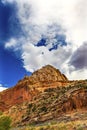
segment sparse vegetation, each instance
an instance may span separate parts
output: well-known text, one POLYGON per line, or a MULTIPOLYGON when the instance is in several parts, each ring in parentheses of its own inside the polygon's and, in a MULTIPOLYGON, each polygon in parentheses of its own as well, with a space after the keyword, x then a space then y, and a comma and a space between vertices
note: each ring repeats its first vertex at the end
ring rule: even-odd
MULTIPOLYGON (((58 117, 58 116, 61 112, 63 113, 67 113, 68 111, 72 111, 78 109, 77 106, 79 104, 76 104, 75 99, 76 101, 78 97, 78 101, 79 100, 79 96, 75 98, 73 100, 72 96, 76 96, 73 94, 76 92, 81 92, 82 90, 82 93, 84 88, 84 92, 85 91, 84 87, 85 89, 87 85, 85 84, 84 83, 83 88, 81 84, 77 85, 79 84, 75 85, 72 85, 71 87, 71 85, 66 87, 62 87, 50 88, 46 89, 43 93, 39 93, 33 100, 33 101, 29 103, 27 107, 27 111, 24 117, 23 115, 22 118, 23 116, 22 120, 28 117, 30 117, 27 119, 31 120, 32 118, 32 122, 35 123, 39 123, 41 120, 45 122, 46 121, 50 119, 48 118, 53 119, 58 117), (49 116, 44 116, 47 115, 49 116)), ((83 106, 86 106, 87 104, 83 104, 83 106)), ((80 96, 80 99, 82 100, 81 98, 84 98, 80 96)), ((66 119, 69 120, 71 119, 66 119)))
POLYGON ((87 80, 74 81, 70 81, 63 75, 62 75, 60 71, 49 65, 33 73, 30 77, 26 76, 21 81, 20 79, 16 85, 16 86, 5 91, 0 93, 0 110, 1 108, 0 115, 0 130, 9 130, 11 125, 11 120, 9 116, 11 116, 12 118, 12 125, 18 128, 13 128, 10 130, 87 130, 87 84, 87 80), (6 115, 7 114, 8 116, 3 116, 4 114, 6 115), (5 113, 1 113, 3 112, 1 111, 5 111, 5 113))
MULTIPOLYGON (((7 115, 12 117, 13 125, 18 126, 20 126, 16 129, 11 129, 14 130, 86 130, 87 119, 87 114, 86 110, 87 106, 87 81, 67 81, 69 80, 61 81, 57 81, 56 73, 54 72, 49 74, 50 69, 46 69, 47 74, 43 72, 45 71, 35 72, 32 76, 28 77, 26 75, 24 79, 19 81, 17 85, 12 90, 11 88, 10 96, 9 93, 6 95, 6 99, 2 98, 1 107, 1 108, 6 107, 6 109, 11 108, 5 112, 7 115), (14 92, 15 94, 14 95, 15 99, 11 101, 11 105, 9 101, 11 98, 12 92, 14 92), (78 124, 76 124, 77 120, 78 120, 82 121, 78 124), (86 123, 82 124, 84 120, 86 123), (13 105, 15 107, 9 107, 13 105), (17 91, 17 95, 16 95, 16 91, 17 91), (80 110, 81 108, 81 112, 80 114, 80 110), (76 112, 75 113, 75 114, 72 113, 76 112), (9 95, 9 99, 8 96, 9 95)), ((1 118, 0 116, 0 121, 1 125, 0 126, 0 130, 9 130, 10 126, 10 120, 9 118, 5 117, 2 116, 2 112, 0 112, 1 118), (4 124, 8 124, 8 128, 4 127, 7 126, 4 124), (3 118, 7 118, 5 121, 3 118)), ((0 96, 5 97, 4 93, 0 96)), ((46 67, 49 68, 49 67, 50 66, 46 67)))
POLYGON ((47 110, 46 106, 42 106, 40 109, 41 112, 47 112, 47 110))
POLYGON ((26 126, 22 128, 22 127, 16 130, 87 130, 87 126, 85 121, 85 124, 81 122, 75 121, 65 123, 63 122, 59 123, 56 121, 52 122, 54 121, 50 122, 40 125, 36 126, 35 125, 29 126, 31 125, 27 126, 26 126))
POLYGON ((0 130, 10 130, 11 126, 11 121, 10 117, 6 116, 0 116, 0 130))
POLYGON ((3 113, 2 110, 1 112, 0 110, 0 117, 3 113))

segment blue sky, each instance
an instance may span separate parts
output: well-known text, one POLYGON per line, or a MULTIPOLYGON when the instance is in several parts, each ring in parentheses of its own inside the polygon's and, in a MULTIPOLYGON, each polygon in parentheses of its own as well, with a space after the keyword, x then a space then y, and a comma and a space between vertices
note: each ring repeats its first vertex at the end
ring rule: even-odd
POLYGON ((3 48, 5 47, 1 46, 0 47, 1 51, 0 49, 0 79, 1 83, 8 87, 10 87, 16 84, 18 80, 19 80, 25 76, 23 75, 29 74, 31 73, 29 73, 23 68, 23 64, 21 60, 21 59, 16 57, 12 50, 7 50, 3 48))
POLYGON ((17 11, 17 8, 15 3, 9 4, 11 3, 2 4, 4 3, 0 2, 0 84, 1 84, 6 87, 10 87, 16 84, 18 80, 22 79, 26 74, 30 75, 32 73, 27 72, 23 67, 23 63, 20 57, 20 53, 21 52, 17 52, 19 55, 18 55, 11 49, 7 49, 4 47, 5 43, 6 42, 12 37, 18 37, 23 34, 22 33, 20 24, 16 15, 17 11))
POLYGON ((50 0, 50 4, 45 0, 44 1, 38 0, 24 0, 26 1, 18 0, 20 1, 14 0, 1 0, 0 3, 0 88, 14 86, 17 82, 17 81, 21 79, 27 74, 27 75, 31 75, 31 73, 45 65, 50 64, 59 69, 60 69, 62 73, 66 74, 67 77, 72 80, 75 79, 86 79, 87 77, 87 38, 86 34, 87 28, 87 11, 86 7, 87 3, 85 0, 65 0, 67 1, 59 0, 50 0))
POLYGON ((9 3, 3 4, 0 0, 0 38, 1 42, 5 42, 5 41, 9 40, 9 38, 13 36, 14 37, 16 37, 20 34, 21 28, 19 24, 19 22, 16 15, 18 14, 16 14, 17 12, 17 8, 15 3, 9 3), (14 31, 15 29, 15 33, 14 31))

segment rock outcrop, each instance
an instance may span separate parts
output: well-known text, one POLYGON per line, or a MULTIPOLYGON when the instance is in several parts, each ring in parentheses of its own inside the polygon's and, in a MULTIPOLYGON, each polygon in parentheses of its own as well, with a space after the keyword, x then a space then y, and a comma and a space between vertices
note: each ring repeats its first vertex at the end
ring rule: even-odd
POLYGON ((63 74, 57 69, 50 65, 47 65, 42 68, 36 71, 32 74, 33 75, 29 77, 29 79, 30 81, 35 83, 38 82, 51 82, 62 81, 60 82, 64 81, 62 82, 67 81, 68 81, 67 77, 63 74))
MULTIPOLYGON (((14 126, 19 125, 25 125, 31 123, 35 123, 46 122, 46 121, 55 119, 59 120, 61 116, 62 115, 66 115, 66 113, 70 113, 70 114, 76 111, 77 112, 81 111, 79 110, 86 112, 87 110, 87 80, 75 81, 69 81, 65 75, 61 73, 58 69, 55 68, 50 65, 47 65, 36 71, 30 76, 26 76, 21 80, 13 87, 3 91, 4 92, 0 92, 0 110, 4 112, 5 115, 7 115, 11 116, 12 120, 12 123, 14 126)), ((78 118, 79 120, 79 115, 78 118)))
POLYGON ((34 123, 34 124, 41 123, 51 120, 56 120, 60 121, 60 119, 62 120, 68 113, 69 119, 68 119, 69 121, 71 117, 71 120, 79 120, 82 116, 81 112, 82 113, 83 111, 86 119, 87 109, 87 81, 83 81, 82 83, 78 83, 77 85, 65 87, 49 88, 45 89, 45 91, 36 95, 32 101, 26 103, 20 104, 22 105, 17 105, 14 107, 12 107, 6 112, 5 113, 13 118, 13 124, 14 126, 19 125, 24 125, 34 123), (72 118, 72 116, 74 112, 74 116, 72 118), (17 116, 18 114, 18 118, 16 118, 17 116), (78 112, 78 116, 77 114, 78 112))
POLYGON ((55 68, 50 65, 48 65, 36 71, 29 77, 30 76, 25 76, 24 79, 21 80, 13 87, 3 91, 3 92, 0 93, 0 110, 4 111, 17 104, 20 104, 26 101, 31 101, 35 95, 36 96, 39 92, 43 91, 48 87, 52 86, 55 87, 59 85, 60 86, 65 86, 67 84, 68 80, 64 74, 61 74, 61 72, 55 68))

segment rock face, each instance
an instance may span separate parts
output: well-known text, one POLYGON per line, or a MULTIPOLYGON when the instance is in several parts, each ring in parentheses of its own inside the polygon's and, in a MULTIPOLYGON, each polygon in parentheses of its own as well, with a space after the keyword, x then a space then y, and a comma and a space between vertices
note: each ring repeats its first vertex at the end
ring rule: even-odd
POLYGON ((64 85, 68 82, 68 80, 65 75, 61 74, 61 72, 55 68, 50 65, 48 65, 34 72, 30 77, 26 76, 25 76, 23 80, 21 80, 12 88, 6 90, 0 93, 0 110, 4 111, 8 109, 14 105, 23 103, 23 102, 27 101, 31 101, 33 98, 35 96, 40 92, 46 88, 46 87, 50 87, 52 83, 52 87, 54 85, 55 87, 59 85, 61 86, 64 85), (59 82, 57 83, 55 85, 55 82, 59 82), (65 84, 64 83, 65 81, 65 84))
POLYGON ((69 112, 70 113, 81 110, 82 111, 87 111, 87 80, 81 81, 69 81, 64 74, 60 74, 62 73, 57 69, 51 66, 52 65, 47 65, 36 71, 29 77, 30 76, 26 76, 21 80, 13 87, 2 92, 0 92, 0 110, 4 112, 7 115, 11 116, 13 122, 12 122, 14 126, 19 125, 23 125, 31 123, 36 123, 45 122, 49 120, 56 119, 60 118, 61 116, 69 112))
POLYGON ((63 87, 49 88, 45 89, 45 91, 35 96, 33 100, 24 104, 24 103, 20 105, 16 105, 15 107, 12 107, 6 112, 5 113, 13 118, 13 124, 14 126, 19 125, 24 125, 34 123, 34 124, 41 123, 51 120, 56 120, 60 122, 61 119, 61 122, 63 118, 67 117, 66 115, 68 114, 68 120, 71 120, 69 119, 76 121, 85 117, 87 120, 87 81, 82 81, 82 83, 78 83, 73 86, 63 87), (82 113, 84 112, 84 117, 82 117, 82 113), (75 116, 71 116, 73 115, 73 112, 75 116), (15 117, 19 116, 18 117, 18 118, 15 117))
POLYGON ((61 74, 61 72, 57 69, 50 65, 48 65, 38 70, 31 75, 33 76, 30 76, 30 81, 33 82, 39 82, 37 81, 42 82, 48 82, 46 81, 51 82, 61 81, 65 82, 63 81, 68 81, 67 77, 63 74, 61 74))
POLYGON ((9 109, 11 107, 17 104, 20 104, 24 102, 25 101, 31 101, 31 100, 33 97, 34 96, 37 94, 37 90, 34 90, 30 89, 29 91, 29 87, 25 84, 27 83, 24 84, 24 83, 25 82, 21 83, 18 84, 14 87, 10 89, 4 91, 0 93, 0 110, 4 111, 9 109))

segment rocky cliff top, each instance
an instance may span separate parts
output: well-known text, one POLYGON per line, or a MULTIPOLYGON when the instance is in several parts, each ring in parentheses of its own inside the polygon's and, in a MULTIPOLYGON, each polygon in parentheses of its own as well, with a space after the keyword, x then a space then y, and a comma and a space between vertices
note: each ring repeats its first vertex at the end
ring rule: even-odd
MULTIPOLYGON (((57 69, 50 65, 47 65, 34 72, 30 77, 28 76, 26 76, 21 80, 13 87, 6 90, 2 92, 0 92, 0 111, 3 111, 5 115, 7 115, 11 117, 12 118, 12 122, 14 126, 19 125, 25 125, 31 123, 38 123, 56 119, 59 120, 62 114, 62 116, 66 116, 67 113, 79 112, 81 110, 82 113, 83 111, 87 112, 87 80, 73 81, 69 81, 64 74, 63 74, 57 69)), ((80 115, 79 114, 78 119, 80 119, 80 115)), ((77 117, 73 118, 77 120, 77 117)))
POLYGON ((47 65, 45 66, 40 69, 36 71, 29 77, 27 77, 29 81, 33 83, 40 82, 49 82, 62 81, 68 81, 67 77, 63 74, 57 69, 50 65, 47 65))
POLYGON ((50 65, 47 65, 45 66, 40 69, 36 71, 30 76, 25 76, 24 79, 23 79, 19 81, 18 82, 15 86, 4 91, 0 93, 0 110, 4 111, 8 109, 13 106, 13 105, 22 103, 26 101, 31 101, 35 95, 36 96, 39 93, 45 90, 45 89, 53 86, 53 87, 60 86, 65 86, 67 84, 68 80, 64 74, 60 74, 62 73, 57 69, 50 65))

